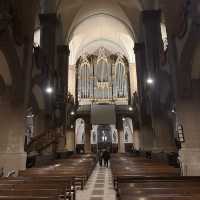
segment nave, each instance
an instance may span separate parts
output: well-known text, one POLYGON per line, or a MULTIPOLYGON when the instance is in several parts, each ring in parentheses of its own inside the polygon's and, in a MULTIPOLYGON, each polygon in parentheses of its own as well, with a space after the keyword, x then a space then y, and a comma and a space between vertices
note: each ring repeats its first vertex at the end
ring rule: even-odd
POLYGON ((0 0, 0 200, 37 200, 41 199, 56 200, 101 200, 105 199, 130 200, 200 200, 200 163, 200 49, 200 0, 42 0, 0 0), (103 153, 105 158, 105 151, 111 156, 109 169, 98 167, 99 154, 103 153))
POLYGON ((84 189, 85 190, 81 190, 77 191, 77 200, 105 200, 107 199, 112 200, 116 200, 116 192, 115 192, 113 183, 112 174, 110 168, 102 167, 99 166, 99 164, 97 164, 96 167, 90 177, 84 189))
POLYGON ((0 177, 0 200, 38 200, 42 199, 49 200, 123 200, 196 200, 200 199, 200 177, 190 176, 185 177, 180 175, 180 169, 169 165, 160 160, 155 160, 151 158, 147 158, 142 155, 138 156, 131 154, 112 154, 111 157, 109 168, 104 167, 100 167, 95 156, 91 154, 85 154, 81 155, 73 155, 67 158, 57 160, 48 165, 29 169, 19 172, 19 177, 0 177))

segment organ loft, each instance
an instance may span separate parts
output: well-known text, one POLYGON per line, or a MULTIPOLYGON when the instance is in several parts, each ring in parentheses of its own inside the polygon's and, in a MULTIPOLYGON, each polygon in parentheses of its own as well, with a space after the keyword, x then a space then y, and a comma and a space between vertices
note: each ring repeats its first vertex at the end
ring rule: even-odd
POLYGON ((199 0, 37 0, 0 0, 0 200, 37 200, 41 199, 56 200, 62 199, 69 200, 101 200, 106 199, 119 200, 196 200, 200 199, 199 185, 200 181, 200 67, 200 4, 199 0))

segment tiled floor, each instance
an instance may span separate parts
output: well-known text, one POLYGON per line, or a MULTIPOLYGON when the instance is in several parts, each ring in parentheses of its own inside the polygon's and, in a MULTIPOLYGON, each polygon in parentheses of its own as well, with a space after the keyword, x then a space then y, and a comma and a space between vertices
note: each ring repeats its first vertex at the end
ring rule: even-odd
POLYGON ((84 190, 78 190, 77 193, 77 200, 115 200, 116 198, 116 194, 114 189, 113 188, 112 180, 112 176, 110 168, 99 167, 99 165, 97 165, 86 185, 84 190))

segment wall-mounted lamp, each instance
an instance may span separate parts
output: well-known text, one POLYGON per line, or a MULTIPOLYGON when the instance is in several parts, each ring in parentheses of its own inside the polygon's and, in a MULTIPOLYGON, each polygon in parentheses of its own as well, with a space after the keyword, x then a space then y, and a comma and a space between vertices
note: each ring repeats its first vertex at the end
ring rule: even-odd
POLYGON ((172 111, 172 113, 176 113, 175 109, 172 109, 171 113, 172 111))
POLYGON ((71 111, 70 115, 73 115, 71 116, 75 115, 75 112, 74 111, 71 111))
POLYGON ((123 116, 122 121, 125 121, 125 117, 124 118, 123 116))
POLYGON ((128 109, 129 111, 133 111, 133 107, 130 106, 128 109))
POLYGON ((153 85, 154 83, 154 78, 153 80, 150 76, 149 79, 148 77, 146 81, 148 85, 153 85))
POLYGON ((51 86, 47 86, 46 90, 45 88, 46 93, 51 94, 53 93, 53 88, 51 86))
POLYGON ((28 115, 25 117, 29 118, 33 118, 35 116, 32 114, 28 115))

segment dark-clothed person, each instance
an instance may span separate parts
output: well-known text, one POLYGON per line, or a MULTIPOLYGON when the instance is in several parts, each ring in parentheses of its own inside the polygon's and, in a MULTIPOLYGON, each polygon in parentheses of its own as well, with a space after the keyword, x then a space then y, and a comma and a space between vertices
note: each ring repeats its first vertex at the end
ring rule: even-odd
POLYGON ((103 152, 101 151, 99 151, 98 155, 98 159, 100 167, 102 167, 102 166, 103 152))
POLYGON ((108 163, 110 159, 110 152, 106 150, 105 150, 103 154, 104 166, 107 167, 108 167, 108 163))

